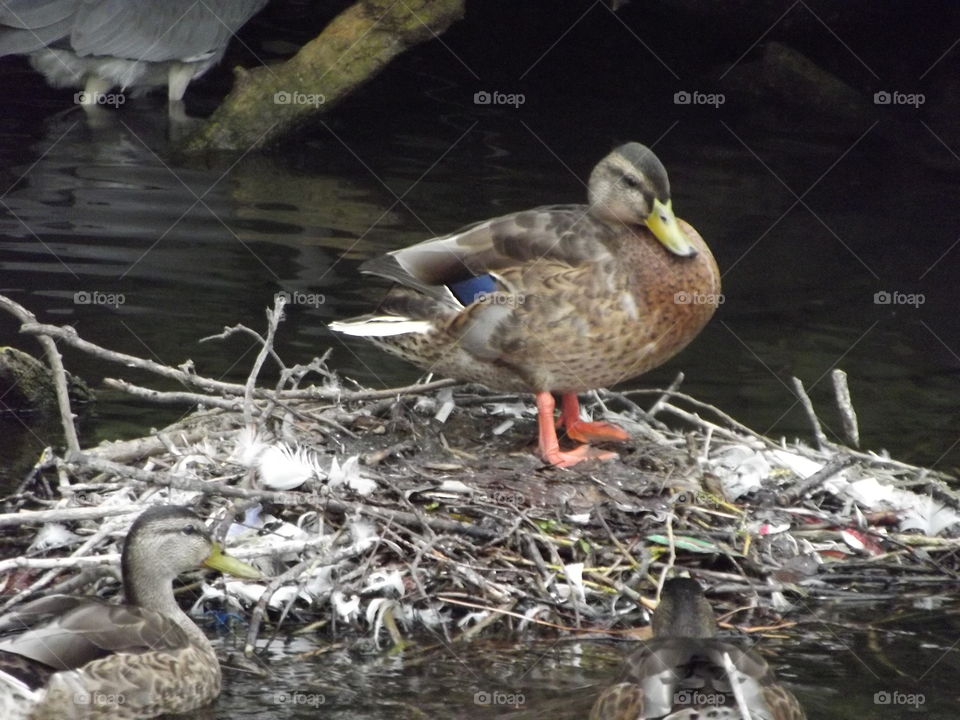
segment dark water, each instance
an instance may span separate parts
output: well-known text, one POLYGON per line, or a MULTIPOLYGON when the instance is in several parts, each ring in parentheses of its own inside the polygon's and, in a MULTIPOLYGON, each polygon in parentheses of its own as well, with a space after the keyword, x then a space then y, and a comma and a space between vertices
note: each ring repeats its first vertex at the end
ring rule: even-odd
MULTIPOLYGON (((677 213, 695 225, 710 244, 723 272, 725 302, 708 328, 680 357, 631 385, 664 386, 682 368, 686 390, 766 434, 809 437, 809 429, 788 386, 791 374, 805 381, 830 430, 837 426, 827 379, 833 366, 847 369, 865 447, 948 471, 960 465, 960 325, 957 265, 960 258, 960 159, 934 137, 939 128, 877 112, 851 132, 751 109, 693 110, 658 102, 639 107, 622 94, 606 100, 532 93, 523 107, 478 108, 470 102, 475 88, 410 64, 389 72, 367 92, 290 145, 266 152, 185 162, 172 155, 163 101, 145 98, 93 123, 69 105, 70 94, 51 91, 20 65, 4 65, 5 98, 0 131, 0 289, 46 322, 73 325, 85 338, 113 349, 175 365, 191 359, 203 375, 241 380, 258 350, 250 340, 198 341, 238 322, 259 329, 275 293, 283 289, 301 301, 290 308, 277 345, 287 363, 304 362, 332 347, 334 366, 363 383, 383 387, 413 380, 419 374, 361 343, 330 336, 327 321, 371 309, 385 286, 357 279, 356 265, 369 256, 487 217, 545 203, 583 201, 588 170, 615 143, 631 139, 653 144, 670 173, 677 213), (375 99, 401 81, 422 91, 385 112, 375 99), (876 304, 877 292, 923 295, 922 305, 876 304)), ((460 649, 411 650, 399 655, 350 655, 299 638, 270 650, 271 681, 235 673, 213 713, 218 717, 496 717, 506 710, 474 703, 475 693, 523 696, 510 713, 530 717, 582 718, 599 687, 614 675, 626 645, 584 641, 460 649)), ((849 616, 762 645, 814 718, 954 718, 957 704, 957 614, 944 610, 895 617, 879 635, 849 616), (892 699, 923 695, 922 704, 875 703, 875 692, 892 699)), ((105 391, 80 420, 84 443, 137 435, 175 420, 182 411, 154 408, 105 391)), ((5 417, 0 434, 0 481, 15 483, 45 445, 58 442, 55 424, 5 417)), ((116 375, 167 388, 143 375, 67 351, 67 367, 93 383, 116 375)), ((1 317, 0 341, 37 351, 9 318, 1 317)), ((872 609, 863 615, 879 624, 884 614, 872 609)))
MULTIPOLYGON (((202 374, 242 379, 256 354, 249 340, 197 342, 236 322, 262 328, 263 310, 282 289, 303 303, 292 307, 278 342, 288 363, 305 361, 332 346, 334 365, 366 384, 386 386, 416 378, 417 372, 356 341, 331 337, 325 322, 372 308, 385 286, 358 278, 355 267, 363 258, 486 217, 544 203, 582 201, 584 176, 616 140, 630 137, 653 143, 669 170, 678 214, 691 221, 711 244, 723 273, 725 302, 708 328, 680 357, 631 385, 662 386, 680 369, 686 373, 685 389, 765 433, 809 437, 809 429, 788 385, 791 374, 805 380, 830 432, 837 426, 827 377, 834 366, 847 369, 865 447, 949 471, 960 459, 960 411, 955 400, 960 382, 960 292, 956 283, 960 161, 939 156, 916 132, 894 135, 885 119, 865 121, 863 138, 830 135, 817 127, 786 130, 768 119, 648 117, 629 122, 614 111, 607 126, 584 133, 573 118, 556 117, 551 107, 480 112, 433 77, 437 90, 420 106, 392 117, 366 117, 364 106, 348 108, 285 149, 187 164, 172 158, 160 101, 148 99, 105 117, 94 128, 80 112, 62 112, 63 96, 47 90, 23 72, 24 93, 0 127, 0 180, 4 210, 0 215, 0 288, 46 321, 73 325, 88 340, 174 365, 192 358, 202 374), (877 292, 922 296, 923 305, 875 304, 877 292)), ((137 434, 177 416, 106 395, 81 425, 86 440, 137 434)), ((31 456, 49 439, 12 421, 2 440, 14 455, 31 456)), ((123 370, 70 354, 68 367, 94 382, 123 370)), ((4 338, 12 339, 14 324, 3 317, 4 338)))
MULTIPOLYGON (((597 694, 616 677, 622 660, 639 645, 635 643, 570 639, 534 642, 519 646, 480 641, 467 646, 447 645, 439 638, 426 637, 416 647, 394 655, 371 648, 369 654, 327 649, 306 639, 293 639, 268 651, 262 660, 269 665, 269 683, 253 681, 249 675, 232 672, 216 708, 218 717, 292 717, 369 718, 398 717, 489 718, 498 717, 575 719, 586 717, 597 694)), ((940 612, 932 623, 929 612, 893 612, 872 608, 842 615, 823 609, 821 621, 778 637, 752 637, 749 644, 758 649, 774 669, 779 679, 798 697, 811 720, 878 718, 955 718, 958 698, 954 679, 960 667, 960 655, 954 646, 958 628, 957 612, 940 612)), ((232 646, 225 638, 222 647, 232 646)))

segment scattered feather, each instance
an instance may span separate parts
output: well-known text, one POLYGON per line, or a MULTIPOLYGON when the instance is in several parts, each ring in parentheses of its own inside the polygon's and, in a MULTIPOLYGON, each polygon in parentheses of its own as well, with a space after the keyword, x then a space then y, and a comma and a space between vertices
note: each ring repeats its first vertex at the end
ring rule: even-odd
POLYGON ((349 456, 341 466, 336 457, 332 459, 331 465, 328 475, 328 482, 331 487, 337 487, 345 485, 362 496, 370 495, 378 486, 374 480, 360 476, 359 455, 349 456))
POLYGON ((586 604, 585 588, 583 582, 583 577, 584 563, 572 563, 564 566, 564 573, 573 591, 573 597, 582 604, 586 604))
POLYGON ((453 389, 448 387, 440 390, 437 395, 437 399, 440 404, 439 408, 434 415, 434 419, 441 423, 445 423, 449 416, 455 408, 455 403, 453 397, 453 389))
POLYGON ((358 595, 346 596, 342 591, 336 590, 331 595, 331 603, 336 614, 346 622, 353 622, 359 618, 360 608, 360 598, 358 595))
POLYGON ((404 595, 405 589, 402 572, 398 570, 391 571, 383 570, 372 572, 362 592, 376 592, 382 590, 391 590, 398 596, 404 595))
POLYGON ((244 428, 237 434, 235 446, 228 459, 247 468, 255 468, 259 457, 272 445, 257 433, 254 427, 250 426, 244 428))
POLYGON ((902 515, 899 527, 900 531, 917 530, 929 536, 937 536, 945 530, 960 521, 960 514, 948 506, 928 495, 917 497, 915 502, 902 515))
POLYGON ((65 526, 58 523, 46 523, 40 529, 32 542, 28 548, 28 554, 45 550, 73 545, 79 543, 81 538, 76 534, 67 529, 65 526))
POLYGON ((761 482, 770 476, 772 468, 761 453, 745 445, 734 445, 722 451, 712 458, 712 468, 719 478, 724 494, 729 500, 734 501, 761 488, 761 482))
POLYGON ((257 461, 257 467, 260 480, 263 487, 275 490, 290 490, 301 486, 309 480, 323 476, 315 454, 303 448, 294 449, 284 444, 277 444, 269 447, 261 454, 257 461))

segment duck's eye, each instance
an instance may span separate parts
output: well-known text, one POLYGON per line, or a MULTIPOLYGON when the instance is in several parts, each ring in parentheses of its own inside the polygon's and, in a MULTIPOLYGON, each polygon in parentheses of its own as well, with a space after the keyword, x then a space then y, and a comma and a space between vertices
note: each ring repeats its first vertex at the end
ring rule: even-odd
POLYGON ((200 531, 198 527, 194 525, 187 525, 182 528, 182 532, 184 535, 191 536, 200 534, 200 531))
POLYGON ((639 188, 641 184, 638 178, 634 176, 630 175, 624 175, 622 179, 623 184, 627 187, 631 189, 635 189, 639 188))

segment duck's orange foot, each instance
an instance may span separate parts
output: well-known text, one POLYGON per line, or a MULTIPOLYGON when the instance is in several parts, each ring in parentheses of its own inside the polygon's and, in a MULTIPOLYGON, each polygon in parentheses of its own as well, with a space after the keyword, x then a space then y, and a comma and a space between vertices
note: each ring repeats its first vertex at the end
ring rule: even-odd
POLYGON ((599 450, 588 445, 582 445, 568 451, 562 451, 558 447, 546 448, 541 448, 540 453, 542 459, 553 466, 566 468, 587 460, 606 460, 615 459, 619 456, 615 452, 599 450))
POLYGON ((581 443, 600 442, 626 442, 630 437, 626 431, 616 425, 604 422, 592 422, 579 420, 566 424, 566 433, 568 437, 581 443))

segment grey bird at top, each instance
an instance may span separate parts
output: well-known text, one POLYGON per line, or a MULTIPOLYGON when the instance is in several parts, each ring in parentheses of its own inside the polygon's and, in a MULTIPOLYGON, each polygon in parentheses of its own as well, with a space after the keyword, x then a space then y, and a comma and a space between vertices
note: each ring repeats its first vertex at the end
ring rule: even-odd
POLYGON ((0 5, 0 55, 27 55, 33 68, 40 72, 51 86, 78 88, 77 101, 84 106, 96 105, 114 87, 133 96, 166 85, 171 108, 180 103, 190 82, 203 74, 220 61, 231 38, 249 19, 263 8, 269 0, 76 0, 4 0, 0 5))

